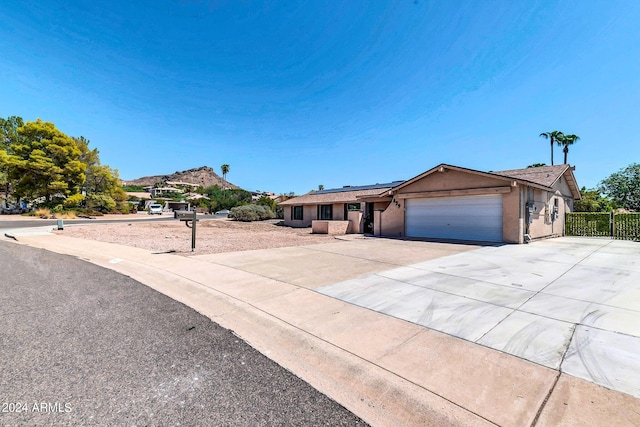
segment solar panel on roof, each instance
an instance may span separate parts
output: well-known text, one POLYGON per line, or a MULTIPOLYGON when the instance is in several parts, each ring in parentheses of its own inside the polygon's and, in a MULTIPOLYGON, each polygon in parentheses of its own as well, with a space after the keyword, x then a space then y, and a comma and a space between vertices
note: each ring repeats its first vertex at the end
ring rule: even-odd
POLYGON ((378 189, 389 188, 394 187, 404 182, 405 181, 395 181, 390 183, 376 184, 360 186, 346 186, 341 188, 329 189, 314 191, 313 194, 324 194, 346 192, 353 191, 357 191, 378 189))

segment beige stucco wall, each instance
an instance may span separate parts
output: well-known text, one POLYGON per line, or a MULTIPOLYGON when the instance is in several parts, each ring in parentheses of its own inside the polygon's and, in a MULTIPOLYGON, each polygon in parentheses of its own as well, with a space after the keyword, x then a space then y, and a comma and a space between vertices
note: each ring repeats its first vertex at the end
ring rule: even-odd
MULTIPOLYGON (((291 205, 283 206, 284 220, 284 224, 293 227, 309 227, 312 225, 312 221, 318 219, 318 205, 303 205, 303 220, 292 220, 291 215, 291 205)), ((349 218, 350 212, 347 213, 347 218, 345 218, 345 203, 332 203, 332 212, 333 216, 332 220, 341 221, 351 219, 349 218)), ((357 211, 352 211, 357 214, 362 212, 357 211)), ((358 220, 357 224, 360 224, 360 220, 358 220)))
POLYGON ((317 219, 317 207, 314 205, 303 205, 303 220, 292 220, 291 216, 292 206, 288 205, 283 207, 284 224, 288 226, 301 228, 306 227, 310 227, 313 220, 317 219))
POLYGON ((530 204, 533 201, 533 205, 535 210, 532 221, 529 226, 529 234, 532 239, 551 236, 553 233, 553 222, 550 217, 548 207, 548 205, 552 199, 553 193, 543 190, 533 189, 533 200, 532 199, 530 194, 527 200, 530 204))
POLYGON ((509 243, 522 243, 523 229, 523 211, 521 208, 520 193, 521 195, 521 187, 512 187, 511 192, 502 195, 503 236, 503 241, 509 243))
POLYGON ((407 193, 429 191, 437 191, 465 189, 502 186, 509 185, 507 181, 470 173, 453 170, 447 170, 444 172, 434 172, 422 179, 408 185, 400 190, 400 193, 407 193))
POLYGON ((329 221, 318 220, 314 220, 313 222, 312 220, 312 233, 317 234, 328 234, 329 232, 329 221))
POLYGON ((379 234, 373 234, 388 237, 404 237, 404 219, 405 201, 402 199, 398 200, 394 198, 385 209, 381 211, 377 218, 374 217, 374 232, 376 227, 379 234))
POLYGON ((534 239, 564 235, 564 229, 565 213, 573 210, 573 200, 570 189, 563 178, 552 187, 553 191, 533 190, 533 198, 529 192, 525 197, 525 203, 532 200, 536 211, 533 216, 533 220, 529 227, 529 235, 534 239), (552 215, 552 211, 549 207, 553 208, 554 204, 556 199, 558 210, 557 215, 552 215))
POLYGON ((348 214, 349 227, 347 231, 348 234, 361 234, 363 231, 363 220, 362 222, 363 215, 362 211, 349 211, 348 214))
POLYGON ((333 220, 339 220, 337 221, 346 220, 349 218, 345 218, 345 214, 344 210, 345 208, 345 204, 343 203, 338 203, 336 204, 332 204, 333 208, 332 207, 332 212, 333 220))
POLYGON ((312 223, 312 232, 318 234, 342 235, 347 234, 350 225, 349 221, 337 220, 313 220, 312 223))

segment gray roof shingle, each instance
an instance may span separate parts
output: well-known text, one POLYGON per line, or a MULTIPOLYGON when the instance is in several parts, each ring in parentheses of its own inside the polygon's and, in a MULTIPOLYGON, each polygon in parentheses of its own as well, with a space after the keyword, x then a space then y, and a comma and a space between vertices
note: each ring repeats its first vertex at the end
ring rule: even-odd
POLYGON ((493 174, 530 182, 545 186, 550 187, 560 178, 569 167, 568 165, 555 165, 553 166, 546 166, 509 170, 489 172, 493 174))
POLYGON ((391 185, 387 187, 380 187, 351 191, 340 191, 328 192, 324 191, 316 192, 311 192, 279 203, 279 205, 293 205, 316 204, 341 203, 361 202, 357 197, 377 196, 381 193, 390 189, 391 185))

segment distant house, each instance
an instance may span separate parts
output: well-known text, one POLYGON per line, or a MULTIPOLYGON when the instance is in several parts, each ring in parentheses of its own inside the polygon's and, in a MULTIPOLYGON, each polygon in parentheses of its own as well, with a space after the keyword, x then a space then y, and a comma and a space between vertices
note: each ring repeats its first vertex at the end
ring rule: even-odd
POLYGON ((315 192, 279 203, 285 208, 285 224, 293 226, 311 226, 314 220, 347 220, 353 222, 348 229, 352 232, 369 232, 377 236, 464 240, 497 242, 520 243, 533 239, 563 235, 565 213, 573 210, 573 201, 582 198, 570 165, 562 165, 491 172, 486 172, 445 164, 441 164, 413 178, 377 189, 357 190, 350 194, 350 188, 315 192), (359 205, 362 218, 348 217, 348 204, 359 205))
POLYGON ((165 185, 169 187, 176 187, 182 189, 186 191, 193 191, 199 188, 203 185, 186 182, 176 181, 167 181, 166 180, 165 185))
POLYGON ((199 200, 203 199, 206 200, 210 200, 210 198, 204 195, 198 194, 192 194, 186 197, 187 200, 199 200))
POLYGON ((254 191, 255 192, 251 192, 252 201, 256 201, 263 197, 266 197, 272 200, 276 200, 280 197, 279 196, 272 192, 268 192, 254 191))
POLYGON ((148 192, 126 192, 127 196, 131 197, 135 197, 139 199, 150 199, 151 197, 150 193, 148 192))

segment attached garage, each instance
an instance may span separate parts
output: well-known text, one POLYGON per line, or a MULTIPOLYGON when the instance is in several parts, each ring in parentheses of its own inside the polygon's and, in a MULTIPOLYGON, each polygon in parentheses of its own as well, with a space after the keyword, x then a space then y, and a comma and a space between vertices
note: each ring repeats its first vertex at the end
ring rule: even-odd
POLYGON ((503 242, 503 199, 501 194, 449 197, 415 198, 406 200, 405 222, 406 226, 406 236, 413 237, 499 242, 503 242))

